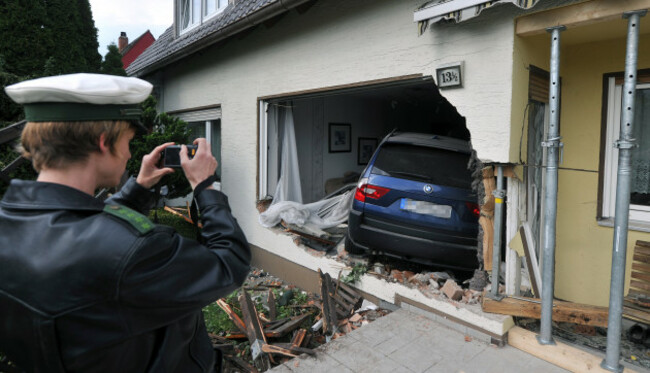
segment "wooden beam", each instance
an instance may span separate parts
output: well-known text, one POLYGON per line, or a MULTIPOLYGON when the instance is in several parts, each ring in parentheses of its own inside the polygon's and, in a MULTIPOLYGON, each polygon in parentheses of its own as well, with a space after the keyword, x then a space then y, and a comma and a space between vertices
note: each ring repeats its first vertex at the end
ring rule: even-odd
MULTIPOLYGON (((555 300, 553 303, 553 311, 552 320, 560 322, 567 322, 592 326, 607 327, 608 315, 608 308, 555 300)), ((494 300, 487 297, 483 297, 482 310, 485 312, 540 319, 541 309, 541 303, 540 299, 519 297, 515 298, 507 297, 499 301, 494 300)))
POLYGON ((568 28, 572 28, 617 19, 621 19, 624 12, 650 8, 650 0, 619 0, 615 1, 605 0, 593 0, 577 4, 560 7, 528 15, 521 17, 516 20, 516 34, 520 36, 527 36, 545 33, 548 27, 563 25, 568 28))
POLYGON ((246 291, 242 291, 238 299, 240 303, 243 319, 246 326, 246 331, 245 331, 251 346, 251 353, 255 367, 259 370, 263 372, 271 368, 270 358, 264 350, 264 346, 267 344, 258 315, 254 305, 250 297, 246 291))
MULTIPOLYGON (((536 338, 536 334, 525 329, 515 326, 508 331, 508 344, 541 359, 572 372, 610 372, 599 367, 604 357, 594 355, 556 340, 556 345, 540 345, 536 338)), ((623 372, 628 373, 633 371, 626 367, 623 372)))
POLYGON ((534 295, 541 298, 541 286, 542 288, 541 276, 535 248, 534 238, 528 222, 524 222, 520 228, 519 233, 521 236, 524 249, 526 265, 528 270, 529 277, 534 295))
POLYGON ((492 166, 483 168, 482 173, 485 196, 480 207, 480 211, 479 224, 483 231, 483 238, 482 242, 483 254, 483 264, 484 270, 488 272, 492 270, 493 250, 494 220, 495 199, 492 193, 496 188, 496 184, 494 176, 494 169, 492 166))

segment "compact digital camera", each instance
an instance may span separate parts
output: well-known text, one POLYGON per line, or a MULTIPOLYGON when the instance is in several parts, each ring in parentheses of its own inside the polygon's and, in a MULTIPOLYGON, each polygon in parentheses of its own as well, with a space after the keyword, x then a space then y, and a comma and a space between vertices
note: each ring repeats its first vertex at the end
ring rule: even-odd
MULTIPOLYGON (((162 167, 177 168, 181 167, 180 153, 181 145, 172 145, 165 148, 162 153, 162 167)), ((192 159, 196 153, 198 146, 196 145, 185 145, 187 148, 187 154, 190 159, 192 159)))

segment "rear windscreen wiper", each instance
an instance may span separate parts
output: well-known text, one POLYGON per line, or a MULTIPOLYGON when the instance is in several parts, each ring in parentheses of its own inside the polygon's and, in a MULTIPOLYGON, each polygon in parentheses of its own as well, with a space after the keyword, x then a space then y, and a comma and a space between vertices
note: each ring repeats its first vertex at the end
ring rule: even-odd
POLYGON ((406 172, 398 171, 391 171, 388 173, 392 174, 396 174, 408 177, 416 178, 424 181, 431 182, 432 180, 433 179, 425 175, 418 174, 406 172))

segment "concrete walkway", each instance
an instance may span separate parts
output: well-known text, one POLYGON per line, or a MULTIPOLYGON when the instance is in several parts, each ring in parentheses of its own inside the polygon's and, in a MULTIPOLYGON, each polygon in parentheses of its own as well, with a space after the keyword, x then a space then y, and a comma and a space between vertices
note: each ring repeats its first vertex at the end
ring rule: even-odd
POLYGON ((403 309, 399 309, 317 349, 317 357, 303 355, 275 368, 270 372, 279 373, 298 372, 307 373, 344 372, 401 373, 422 372, 507 373, 511 372, 542 373, 567 372, 567 371, 510 346, 499 347, 474 339, 433 320, 426 316, 413 313, 403 309))

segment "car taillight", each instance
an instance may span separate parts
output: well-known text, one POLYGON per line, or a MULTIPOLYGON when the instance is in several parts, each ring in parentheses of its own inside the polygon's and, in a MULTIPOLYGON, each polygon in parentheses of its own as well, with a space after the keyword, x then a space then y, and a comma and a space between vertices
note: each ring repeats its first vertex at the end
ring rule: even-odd
POLYGON ((372 185, 364 183, 360 183, 356 190, 354 198, 358 201, 365 202, 366 198, 379 199, 390 191, 390 189, 382 187, 372 185))
POLYGON ((467 207, 471 212, 473 216, 478 217, 480 216, 480 208, 478 204, 476 203, 466 202, 466 205, 467 207))

